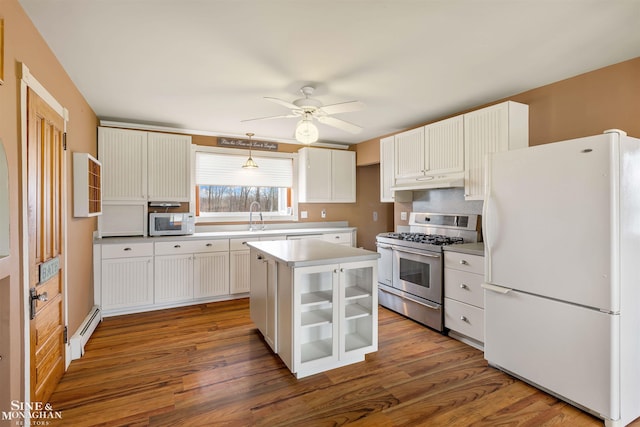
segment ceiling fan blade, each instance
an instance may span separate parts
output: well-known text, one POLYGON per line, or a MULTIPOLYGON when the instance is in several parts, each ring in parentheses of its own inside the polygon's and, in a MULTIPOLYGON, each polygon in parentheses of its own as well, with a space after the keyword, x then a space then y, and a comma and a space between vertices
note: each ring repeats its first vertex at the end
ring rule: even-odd
POLYGON ((323 112, 329 115, 355 111, 362 110, 365 106, 364 102, 359 101, 350 101, 346 102, 328 105, 320 108, 323 112))
POLYGON ((299 117, 299 115, 293 114, 287 114, 289 115, 284 115, 272 116, 256 118, 241 120, 241 122, 245 122, 262 120, 266 120, 284 118, 288 118, 299 117))
POLYGON ((287 101, 282 100, 277 98, 269 97, 264 97, 264 99, 268 100, 275 103, 279 104, 287 108, 294 110, 299 110, 299 107, 292 103, 287 101))
POLYGON ((357 134, 361 132, 362 128, 359 126, 343 120, 334 117, 326 116, 318 116, 317 119, 319 122, 342 130, 350 133, 357 134))

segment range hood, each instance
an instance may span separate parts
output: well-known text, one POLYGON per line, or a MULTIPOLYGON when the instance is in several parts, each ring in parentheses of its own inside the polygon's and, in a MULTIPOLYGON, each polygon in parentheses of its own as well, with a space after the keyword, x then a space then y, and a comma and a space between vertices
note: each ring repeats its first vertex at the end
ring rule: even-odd
POLYGON ((443 188, 464 187, 464 173, 455 174, 451 174, 439 176, 432 176, 417 178, 400 183, 396 181, 396 185, 391 187, 391 191, 415 190, 443 188))

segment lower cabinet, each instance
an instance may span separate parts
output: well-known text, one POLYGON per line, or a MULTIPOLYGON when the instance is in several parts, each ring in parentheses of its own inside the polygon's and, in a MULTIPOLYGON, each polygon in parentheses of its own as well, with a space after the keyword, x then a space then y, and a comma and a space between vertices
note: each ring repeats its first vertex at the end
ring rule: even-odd
POLYGON ((274 352, 278 353, 277 340, 277 324, 276 320, 277 308, 277 264, 273 259, 269 259, 259 253, 251 253, 251 268, 250 311, 250 317, 262 334, 265 340, 274 352))
POLYGON ((293 268, 278 264, 278 293, 277 304, 278 354, 292 372, 299 378, 364 360, 366 354, 377 350, 377 293, 375 286, 377 279, 377 260, 349 263, 293 268))
POLYGON ((96 271, 96 279, 101 284, 100 291, 95 296, 104 311, 115 310, 126 310, 132 307, 144 306, 153 304, 153 243, 130 243, 104 246, 100 252, 101 261, 96 271))
POLYGON ((444 275, 445 309, 445 326, 449 331, 449 335, 482 350, 484 341, 484 300, 481 285, 484 279, 484 257, 449 251, 445 251, 444 275))

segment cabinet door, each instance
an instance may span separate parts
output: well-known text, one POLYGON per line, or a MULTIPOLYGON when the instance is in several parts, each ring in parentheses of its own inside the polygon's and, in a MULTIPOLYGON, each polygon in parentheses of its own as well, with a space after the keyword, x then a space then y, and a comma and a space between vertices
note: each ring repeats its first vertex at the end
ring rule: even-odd
POLYGON ((393 136, 380 139, 380 202, 394 202, 393 193, 391 189, 394 185, 394 171, 395 149, 394 144, 395 138, 393 136))
POLYGON ((338 292, 339 274, 339 265, 323 265, 321 266, 296 268, 294 272, 293 324, 294 332, 293 358, 294 370, 298 378, 325 370, 329 364, 335 364, 338 360, 339 349, 338 328, 339 316, 338 312, 339 300, 338 292))
POLYGON ((193 263, 192 254, 181 255, 156 256, 154 264, 154 288, 155 294, 154 301, 157 303, 165 303, 185 301, 193 299, 193 263))
POLYGON ((241 251, 230 251, 230 293, 234 294, 250 292, 250 254, 249 250, 243 250, 241 251))
POLYGON ((331 201, 332 182, 331 177, 331 167, 332 161, 331 150, 312 148, 304 148, 299 151, 300 155, 299 162, 299 201, 304 203, 309 202, 327 202, 331 201))
POLYGON ((199 253, 194 255, 194 298, 201 298, 229 294, 229 252, 214 252, 212 253, 199 253))
POLYGON ((377 279, 377 261, 367 261, 365 262, 349 263, 340 265, 340 333, 341 343, 340 347, 341 357, 352 357, 356 354, 361 355, 377 350, 377 289, 376 285, 377 279))
POLYGON ((191 137, 186 135, 175 135, 149 132, 147 147, 148 171, 149 201, 163 201, 188 202, 191 188, 191 137))
POLYGON ((143 201, 147 199, 147 132, 98 127, 98 156, 102 166, 102 192, 104 201, 143 201))
POLYGON ((153 257, 134 257, 127 258, 103 259, 101 269, 102 309, 106 312, 113 310, 149 305, 153 304, 154 300, 153 290, 153 257))
POLYGON ((277 264, 274 259, 269 259, 266 264, 266 327, 264 335, 266 341, 270 346, 274 352, 278 353, 277 326, 277 316, 278 312, 277 299, 277 264))
POLYGON ((425 157, 424 128, 422 127, 397 134, 395 137, 395 179, 420 177, 424 175, 425 163, 425 157))
POLYGON ((452 118, 434 123, 425 127, 425 146, 428 153, 425 158, 425 167, 427 175, 444 175, 464 171, 464 123, 463 116, 457 116, 452 118))
POLYGON ((331 150, 331 198, 333 202, 348 203, 352 203, 356 202, 356 182, 355 159, 355 152, 351 151, 331 150))
POLYGON ((250 274, 251 278, 250 291, 250 317, 262 334, 266 337, 267 331, 267 261, 262 254, 254 250, 250 250, 250 274))

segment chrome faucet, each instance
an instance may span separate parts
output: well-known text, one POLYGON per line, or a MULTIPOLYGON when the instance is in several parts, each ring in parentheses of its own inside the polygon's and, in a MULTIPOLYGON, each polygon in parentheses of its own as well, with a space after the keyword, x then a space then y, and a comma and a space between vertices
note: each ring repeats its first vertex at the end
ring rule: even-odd
POLYGON ((249 212, 249 231, 254 231, 253 219, 252 218, 253 211, 254 205, 257 205, 257 207, 259 211, 260 217, 262 221, 262 229, 264 229, 264 222, 262 218, 261 206, 260 205, 257 201, 253 201, 250 205, 249 212))

